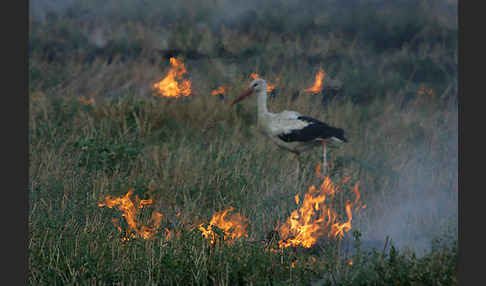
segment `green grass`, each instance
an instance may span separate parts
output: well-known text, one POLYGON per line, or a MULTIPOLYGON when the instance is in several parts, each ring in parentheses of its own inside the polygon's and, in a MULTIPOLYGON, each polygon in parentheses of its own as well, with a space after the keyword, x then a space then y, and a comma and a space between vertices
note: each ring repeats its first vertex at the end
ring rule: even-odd
MULTIPOLYGON (((312 151, 303 157, 303 176, 297 181, 293 175, 295 164, 292 156, 267 143, 244 118, 251 107, 242 106, 240 111, 228 108, 225 103, 209 95, 200 95, 185 101, 132 97, 90 106, 81 105, 76 99, 45 99, 30 103, 30 146, 29 279, 31 283, 62 284, 88 281, 109 284, 115 283, 202 284, 297 284, 318 281, 350 285, 402 283, 425 284, 440 278, 445 284, 457 282, 456 266, 457 248, 446 244, 424 256, 390 251, 371 253, 363 249, 361 254, 345 258, 336 256, 336 244, 321 244, 308 251, 304 249, 287 249, 276 253, 267 251, 261 240, 296 207, 293 198, 296 194, 303 195, 311 184, 318 184, 319 180, 313 174, 320 157, 320 151, 312 151), (163 226, 179 233, 178 237, 167 242, 160 236, 148 241, 138 240, 124 242, 110 220, 121 217, 118 212, 96 206, 106 195, 123 196, 132 187, 141 198, 154 197, 155 209, 164 215, 163 226), (213 213, 232 206, 249 220, 248 237, 232 245, 210 246, 194 226, 201 222, 208 222, 213 213), (353 266, 346 265, 350 258, 354 260, 353 266), (288 268, 297 260, 295 268, 288 268), (207 103, 213 110, 204 108, 207 103)), ((337 182, 341 176, 350 176, 354 182, 359 181, 363 202, 368 205, 366 210, 355 214, 355 220, 364 225, 393 202, 391 198, 382 195, 399 187, 396 176, 411 160, 394 155, 412 151, 418 144, 430 147, 425 157, 437 161, 432 185, 441 189, 426 191, 453 195, 457 186, 446 184, 458 169, 439 168, 457 154, 457 149, 441 149, 441 140, 454 131, 457 112, 416 102, 413 108, 401 112, 393 102, 380 101, 365 109, 349 102, 335 103, 327 108, 321 107, 314 109, 312 115, 318 117, 324 110, 327 116, 349 130, 350 143, 330 150, 330 177, 337 182), (377 130, 375 122, 381 122, 377 130), (430 134, 420 137, 420 133, 430 134)), ((399 180, 414 179, 403 175, 399 180)), ((457 224, 453 217, 448 223, 457 224)))
MULTIPOLYGON (((29 283, 45 285, 84 284, 233 285, 457 285, 458 232, 457 202, 458 184, 457 27, 435 12, 454 9, 437 1, 416 1, 412 4, 373 7, 354 1, 347 7, 331 1, 303 5, 302 14, 294 13, 294 4, 279 2, 234 16, 237 21, 216 13, 229 3, 216 1, 212 10, 206 1, 185 1, 171 5, 149 0, 135 10, 128 1, 108 2, 102 7, 91 1, 76 2, 73 8, 47 15, 43 21, 32 17, 29 32, 29 283), (357 182, 365 208, 353 214, 352 229, 342 241, 322 238, 311 248, 269 249, 268 235, 296 209, 294 197, 321 183, 314 170, 323 157, 319 147, 301 156, 301 177, 295 178, 295 157, 271 144, 256 130, 256 103, 253 97, 231 108, 230 101, 247 86, 254 71, 273 84, 279 78, 274 97, 269 100, 269 111, 295 110, 345 129, 348 144, 328 145, 329 175, 335 184, 350 176, 349 187, 357 182), (141 210, 140 219, 145 222, 154 210, 164 214, 160 233, 153 238, 122 241, 123 234, 114 227, 111 219, 120 219, 123 230, 127 227, 118 211, 97 205, 107 196, 122 196, 132 189, 141 199, 154 198, 153 207, 141 210), (210 244, 196 227, 209 221, 214 213, 231 207, 248 220, 248 237, 229 243, 210 244), (165 76, 170 51, 183 57, 194 92, 190 97, 174 99, 155 97, 151 85, 165 76), (317 96, 301 92, 311 86, 318 68, 326 70, 323 93, 317 96), (220 85, 231 88, 223 99, 210 93, 220 85), (380 243, 374 251, 366 245, 372 238, 380 243), (80 103, 79 97, 95 99, 92 105, 80 103), (426 241, 426 251, 409 249, 426 241), (165 227, 175 235, 166 240, 165 227), (347 243, 353 250, 346 253, 342 246, 347 243)), ((353 192, 345 192, 337 200, 340 214, 344 214, 344 201, 355 198, 353 192)))

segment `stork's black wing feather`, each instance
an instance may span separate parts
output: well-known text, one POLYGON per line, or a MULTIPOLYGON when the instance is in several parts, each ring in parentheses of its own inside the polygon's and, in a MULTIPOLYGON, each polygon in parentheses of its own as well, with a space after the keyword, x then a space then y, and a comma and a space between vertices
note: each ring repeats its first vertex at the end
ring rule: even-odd
POLYGON ((301 129, 295 129, 289 132, 280 134, 278 137, 286 142, 291 142, 295 141, 306 142, 314 140, 324 139, 328 139, 332 137, 335 137, 347 143, 347 140, 344 136, 344 131, 343 129, 330 126, 325 123, 310 117, 304 116, 300 116, 296 119, 304 121, 309 123, 307 126, 301 129))
POLYGON ((306 116, 300 115, 297 119, 307 122, 312 123, 323 125, 329 127, 331 127, 325 123, 318 120, 314 118, 306 116))

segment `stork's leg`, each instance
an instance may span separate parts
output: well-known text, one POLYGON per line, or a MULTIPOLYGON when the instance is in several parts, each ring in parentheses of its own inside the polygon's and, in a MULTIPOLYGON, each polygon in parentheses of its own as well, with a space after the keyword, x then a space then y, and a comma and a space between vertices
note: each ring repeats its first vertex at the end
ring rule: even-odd
POLYGON ((322 140, 323 150, 323 175, 326 175, 327 173, 327 158, 326 141, 324 140, 322 140))
POLYGON ((297 167, 296 170, 296 175, 297 179, 299 177, 300 163, 300 155, 298 154, 296 154, 297 167))

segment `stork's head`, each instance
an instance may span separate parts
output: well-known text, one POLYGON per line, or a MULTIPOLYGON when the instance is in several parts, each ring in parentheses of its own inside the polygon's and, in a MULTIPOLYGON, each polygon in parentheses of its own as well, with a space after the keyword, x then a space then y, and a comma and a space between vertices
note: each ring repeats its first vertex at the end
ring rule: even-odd
POLYGON ((251 94, 255 92, 256 93, 266 92, 267 90, 267 84, 264 79, 258 78, 251 82, 248 90, 247 90, 243 93, 231 103, 234 104, 240 101, 251 94))

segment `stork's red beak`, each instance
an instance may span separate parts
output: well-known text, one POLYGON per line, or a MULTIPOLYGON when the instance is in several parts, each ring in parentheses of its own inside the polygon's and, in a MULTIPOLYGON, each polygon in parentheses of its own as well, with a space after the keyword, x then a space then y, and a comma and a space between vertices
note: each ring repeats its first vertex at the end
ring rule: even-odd
POLYGON ((232 104, 233 105, 238 102, 240 101, 251 94, 254 91, 250 88, 233 101, 232 104))

